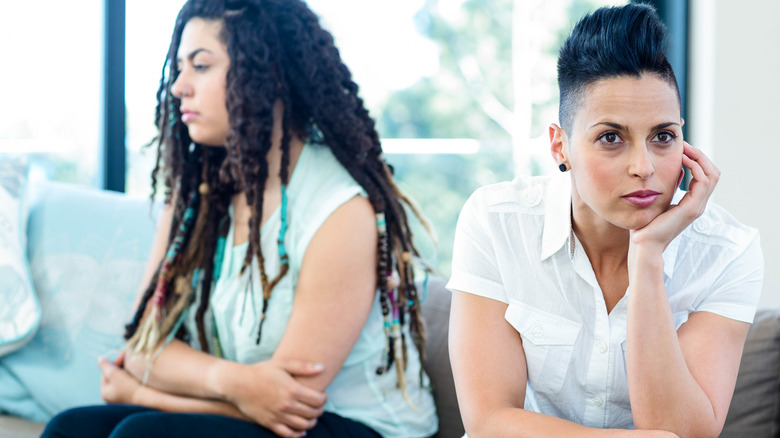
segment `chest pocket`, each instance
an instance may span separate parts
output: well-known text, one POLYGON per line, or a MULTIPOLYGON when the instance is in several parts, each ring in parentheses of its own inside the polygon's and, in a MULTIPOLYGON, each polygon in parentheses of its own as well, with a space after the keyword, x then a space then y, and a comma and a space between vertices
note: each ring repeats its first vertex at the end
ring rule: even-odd
POLYGON ((568 371, 575 344, 581 328, 581 323, 535 308, 511 299, 505 314, 505 319, 518 331, 522 338, 528 373, 528 382, 536 392, 547 393, 557 393, 561 388, 565 377, 568 371))

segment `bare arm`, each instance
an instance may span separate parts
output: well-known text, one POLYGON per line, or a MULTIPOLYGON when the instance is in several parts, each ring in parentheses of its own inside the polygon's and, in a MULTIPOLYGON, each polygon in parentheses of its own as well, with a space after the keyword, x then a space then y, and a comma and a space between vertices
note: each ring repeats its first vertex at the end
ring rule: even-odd
POLYGON ((675 437, 672 433, 661 431, 641 431, 592 429, 561 419, 523 409, 527 379, 526 361, 520 336, 504 318, 507 305, 501 302, 467 293, 455 291, 453 295, 450 322, 449 340, 451 360, 459 404, 465 428, 470 438, 491 437, 555 437, 566 436, 589 437, 675 437))
POLYGON ((741 355, 749 324, 706 312, 691 313, 687 322, 676 331, 663 281, 663 259, 659 257, 637 255, 634 269, 630 271, 631 292, 628 297, 628 313, 626 354, 629 391, 634 421, 636 428, 658 428, 674 431, 682 437, 717 437, 723 427, 735 385, 741 355))
POLYGON ((682 437, 714 437, 719 435, 724 423, 734 388, 741 354, 749 325, 710 313, 700 312, 691 314, 688 321, 676 332, 664 283, 662 253, 671 241, 704 212, 708 201, 720 177, 720 171, 702 152, 685 143, 681 162, 691 170, 692 180, 689 190, 679 203, 657 217, 648 225, 631 233, 628 257, 629 283, 626 356, 630 399, 635 426, 639 428, 661 428, 674 431, 682 437))
POLYGON ((324 371, 316 376, 299 378, 307 385, 318 390, 324 390, 338 373, 362 331, 376 296, 377 274, 377 228, 374 210, 366 198, 356 196, 336 210, 321 227, 312 239, 303 259, 292 312, 287 329, 274 355, 274 359, 297 359, 324 364, 324 371))
POLYGON ((98 360, 102 372, 101 387, 101 397, 109 403, 129 403, 148 407, 168 412, 183 412, 216 414, 228 416, 244 420, 251 421, 238 410, 234 405, 221 401, 187 397, 175 395, 147 386, 143 386, 122 367, 124 357, 120 356, 115 364, 103 359, 98 360))

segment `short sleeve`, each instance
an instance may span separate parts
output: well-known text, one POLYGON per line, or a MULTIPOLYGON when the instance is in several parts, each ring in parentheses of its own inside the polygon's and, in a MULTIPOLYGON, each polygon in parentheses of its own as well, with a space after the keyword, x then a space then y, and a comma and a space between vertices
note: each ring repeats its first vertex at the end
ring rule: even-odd
POLYGON ((448 289, 461 291, 493 299, 504 303, 508 303, 496 257, 493 238, 488 226, 488 213, 483 190, 477 190, 466 202, 459 216, 456 229, 453 249, 452 264, 452 275, 447 285, 448 289))
MULTIPOLYGON (((337 160, 328 147, 314 144, 307 144, 294 172, 288 193, 290 202, 289 221, 291 228, 290 237, 291 241, 290 256, 292 265, 300 267, 311 240, 328 218, 345 203, 357 196, 368 197, 366 192, 337 160)), ((274 242, 277 236, 273 236, 274 242)))
POLYGON ((727 264, 720 275, 715 281, 709 292, 695 307, 695 311, 705 311, 743 322, 752 323, 759 300, 763 282, 764 268, 764 262, 758 232, 754 232, 753 237, 743 251, 727 264))

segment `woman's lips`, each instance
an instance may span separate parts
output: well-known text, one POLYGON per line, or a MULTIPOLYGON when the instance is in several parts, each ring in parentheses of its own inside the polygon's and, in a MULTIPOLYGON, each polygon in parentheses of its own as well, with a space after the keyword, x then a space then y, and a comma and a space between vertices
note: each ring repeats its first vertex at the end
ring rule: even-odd
POLYGON ((198 114, 194 112, 188 111, 182 111, 181 115, 181 119, 183 123, 186 123, 192 120, 198 116, 198 114))
POLYGON ((647 207, 653 204, 657 200, 661 193, 649 190, 640 190, 621 197, 631 204, 640 207, 647 207))

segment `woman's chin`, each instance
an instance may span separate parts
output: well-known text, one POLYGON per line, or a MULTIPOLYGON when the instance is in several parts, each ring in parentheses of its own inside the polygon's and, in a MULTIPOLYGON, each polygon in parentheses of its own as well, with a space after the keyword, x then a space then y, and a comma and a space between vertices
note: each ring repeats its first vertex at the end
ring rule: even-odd
POLYGON ((190 136, 190 138, 193 142, 202 146, 211 147, 225 147, 225 141, 220 142, 212 138, 205 137, 199 137, 201 138, 190 136))
POLYGON ((619 225, 623 228, 629 230, 637 230, 645 227, 651 223, 654 219, 660 215, 660 212, 644 211, 639 213, 635 213, 632 217, 626 219, 623 223, 619 225))
POLYGON ((194 129, 193 130, 191 126, 188 132, 189 136, 191 140, 195 143, 203 146, 218 147, 224 147, 226 143, 226 136, 218 135, 213 135, 212 133, 204 132, 199 129, 194 129))

